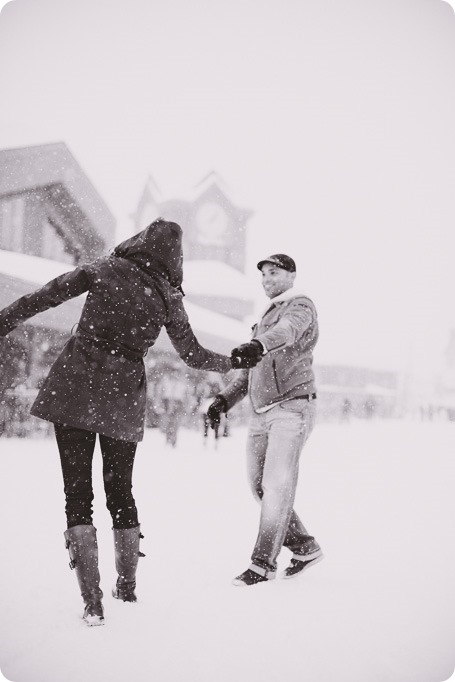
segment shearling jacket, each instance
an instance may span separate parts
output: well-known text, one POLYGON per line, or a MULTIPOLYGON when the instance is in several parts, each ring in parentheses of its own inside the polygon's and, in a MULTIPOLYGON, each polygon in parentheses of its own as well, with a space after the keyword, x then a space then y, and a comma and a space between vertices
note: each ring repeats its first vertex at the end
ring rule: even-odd
POLYGON ((313 351, 318 338, 318 324, 316 310, 314 304, 307 296, 296 294, 290 290, 272 300, 258 324, 253 327, 253 338, 261 342, 267 352, 257 366, 251 369, 237 370, 234 378, 220 394, 224 397, 229 409, 248 393, 254 410, 258 411, 277 402, 299 396, 312 394, 316 392, 314 374, 312 367, 313 351))

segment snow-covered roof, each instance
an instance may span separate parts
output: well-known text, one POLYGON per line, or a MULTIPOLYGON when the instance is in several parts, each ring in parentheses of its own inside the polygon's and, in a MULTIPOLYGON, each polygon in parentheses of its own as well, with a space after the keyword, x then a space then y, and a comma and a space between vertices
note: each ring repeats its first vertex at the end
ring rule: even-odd
POLYGON ((220 261, 210 260, 184 260, 183 271, 184 276, 183 285, 184 290, 189 294, 198 295, 209 295, 223 297, 234 298, 251 301, 254 300, 247 294, 251 287, 248 278, 241 272, 229 265, 220 261))
POLYGON ((60 262, 26 254, 9 251, 0 250, 0 273, 20 278, 19 279, 40 285, 44 284, 48 281, 66 272, 72 271, 74 268, 73 264, 60 262))
MULTIPOLYGON (((249 282, 245 275, 234 268, 220 261, 208 260, 184 261, 184 278, 183 287, 186 293, 197 295, 209 295, 247 300, 253 300, 248 296, 249 282)), ((44 284, 49 280, 73 269, 74 265, 35 256, 10 251, 0 250, 0 272, 36 284, 44 284)))
POLYGON ((110 246, 114 236, 116 221, 109 208, 64 142, 0 150, 0 163, 2 170, 0 177, 0 194, 4 195, 27 191, 40 187, 60 187, 60 202, 65 197, 65 210, 68 215, 72 215, 75 222, 84 227, 80 234, 85 232, 93 238, 100 238, 103 243, 110 246))

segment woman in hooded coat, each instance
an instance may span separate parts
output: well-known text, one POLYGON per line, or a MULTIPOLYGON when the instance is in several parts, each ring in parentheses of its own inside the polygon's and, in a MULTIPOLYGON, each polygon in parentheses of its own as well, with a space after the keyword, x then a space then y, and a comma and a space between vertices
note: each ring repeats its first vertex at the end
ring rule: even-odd
POLYGON ((97 433, 103 457, 103 474, 107 505, 113 520, 116 566, 118 577, 112 596, 125 601, 136 601, 135 580, 141 534, 131 481, 137 442, 143 439, 146 399, 146 377, 143 359, 164 326, 177 353, 189 367, 226 373, 232 366, 230 358, 202 348, 194 335, 182 302, 182 231, 179 225, 159 218, 141 232, 117 246, 111 255, 79 267, 54 279, 40 289, 19 299, 0 312, 0 336, 5 336, 20 323, 36 314, 88 291, 78 327, 53 365, 31 409, 31 414, 54 423, 63 473, 67 523, 65 538, 71 561, 70 566, 75 569, 85 606, 84 619, 90 625, 103 624, 102 592, 99 586, 98 556, 96 532, 92 522, 92 461, 97 433))

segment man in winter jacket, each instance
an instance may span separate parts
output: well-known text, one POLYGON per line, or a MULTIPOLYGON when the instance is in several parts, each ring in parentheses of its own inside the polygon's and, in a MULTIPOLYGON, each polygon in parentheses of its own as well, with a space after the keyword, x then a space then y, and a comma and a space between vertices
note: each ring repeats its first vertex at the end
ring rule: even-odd
POLYGON ((203 348, 194 335, 182 302, 182 231, 179 225, 158 219, 141 232, 117 246, 111 255, 57 277, 40 289, 19 299, 0 312, 0 337, 6 336, 20 323, 37 314, 83 293, 88 293, 77 328, 54 363, 31 409, 33 415, 54 423, 63 474, 66 503, 67 529, 64 534, 71 561, 70 566, 75 569, 85 607, 83 619, 90 625, 103 625, 102 593, 99 584, 97 537, 92 518, 92 458, 98 433, 103 459, 103 473, 107 506, 112 516, 115 548, 115 559, 118 578, 112 596, 123 601, 136 602, 135 587, 141 534, 131 481, 137 443, 143 438, 146 398, 146 377, 143 359, 164 326, 176 351, 186 364, 194 368, 226 372, 232 367, 230 358, 203 348))
POLYGON ((248 586, 276 578, 277 558, 283 545, 292 552, 292 558, 282 577, 288 578, 296 576, 323 557, 318 544, 305 528, 293 508, 297 482, 300 453, 313 428, 316 414, 316 391, 312 366, 313 352, 318 336, 318 324, 315 306, 309 298, 292 291, 296 274, 295 261, 285 254, 276 254, 259 262, 257 266, 262 274, 262 283, 266 294, 270 300, 259 323, 253 327, 253 340, 231 351, 234 362, 261 361, 255 366, 239 370, 236 377, 215 399, 207 413, 213 424, 218 421, 221 412, 226 412, 248 393, 253 409, 247 441, 247 465, 249 482, 253 493, 261 506, 260 525, 250 567, 233 581, 234 585, 248 586))

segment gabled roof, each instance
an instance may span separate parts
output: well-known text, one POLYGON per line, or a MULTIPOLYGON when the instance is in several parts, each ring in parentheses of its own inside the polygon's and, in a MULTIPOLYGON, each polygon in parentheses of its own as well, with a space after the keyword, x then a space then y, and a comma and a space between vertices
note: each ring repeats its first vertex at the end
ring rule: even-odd
POLYGON ((251 210, 240 208, 239 204, 239 197, 234 196, 233 190, 216 171, 211 171, 198 182, 189 188, 179 191, 166 192, 162 191, 155 180, 152 175, 149 175, 139 202, 140 205, 147 201, 151 201, 156 204, 161 205, 170 202, 177 202, 193 204, 198 202, 207 196, 216 196, 224 204, 230 207, 232 211, 236 211, 245 220, 254 213, 251 210))
POLYGON ((64 142, 54 143, 20 148, 0 150, 0 197, 13 195, 40 188, 57 189, 66 215, 78 224, 83 221, 85 229, 92 233, 91 238, 101 238, 106 246, 111 246, 114 240, 116 221, 110 210, 67 147, 64 142))

